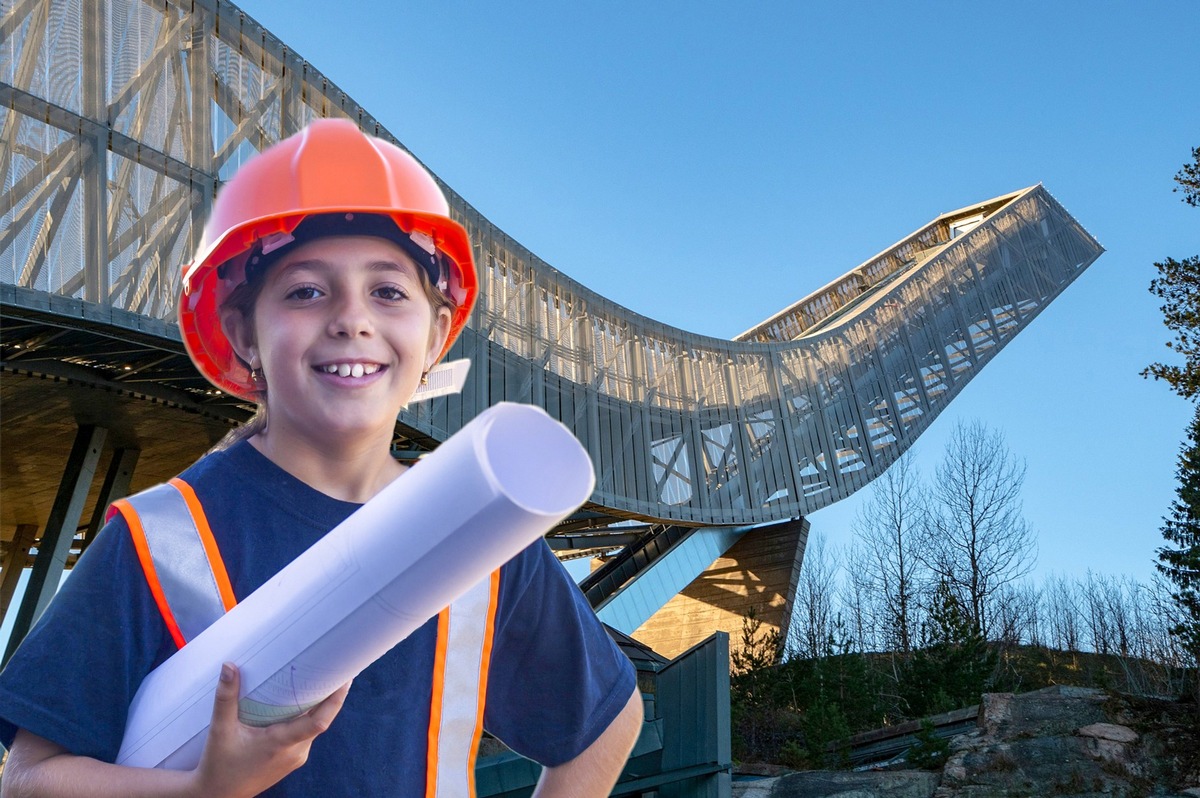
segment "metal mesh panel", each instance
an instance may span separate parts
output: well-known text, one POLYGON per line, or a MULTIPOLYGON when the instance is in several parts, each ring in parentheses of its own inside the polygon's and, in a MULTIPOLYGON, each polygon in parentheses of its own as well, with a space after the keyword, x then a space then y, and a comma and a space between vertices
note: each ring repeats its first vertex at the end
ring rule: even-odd
POLYGON ((173 316, 180 266, 190 254, 181 252, 189 232, 192 195, 190 188, 143 165, 114 155, 110 161, 114 173, 123 175, 120 185, 128 190, 110 195, 110 217, 114 224, 109 230, 109 275, 111 290, 110 303, 115 307, 158 318, 173 316))
MULTIPOLYGON (((15 20, 16 0, 0 0, 0 19, 14 20, 11 35, 0 38, 0 79, 6 85, 18 85, 18 64, 24 62, 20 55, 27 49, 26 45, 32 36, 31 31, 36 29, 36 24, 32 16, 25 16, 19 20, 15 20)), ((34 44, 30 49, 36 48, 41 42, 34 44)))
MULTIPOLYGON (((135 78, 149 69, 160 70, 150 66, 151 57, 156 56, 155 65, 171 56, 170 44, 173 37, 160 36, 181 23, 184 16, 152 8, 140 0, 113 0, 108 3, 105 22, 108 39, 107 59, 106 102, 112 104, 121 102, 121 98, 135 93, 135 78)), ((121 116, 114 120, 114 127, 121 129, 121 116)))
POLYGON ((28 83, 30 92, 68 110, 79 113, 82 109, 81 78, 83 74, 83 58, 81 0, 56 0, 47 4, 42 3, 32 16, 33 22, 41 22, 30 30, 30 44, 37 43, 37 59, 28 83))
POLYGON ((261 66, 259 61, 249 57, 246 50, 255 49, 253 39, 239 38, 231 42, 218 38, 210 43, 210 65, 215 85, 212 102, 214 161, 222 182, 228 180, 246 160, 293 131, 284 132, 281 123, 280 95, 281 79, 261 66))
POLYGON ((8 150, 12 153, 5 183, 6 198, 12 195, 11 210, 2 216, 3 232, 0 237, 0 273, 6 283, 59 294, 72 277, 82 271, 81 212, 78 190, 80 154, 73 137, 49 125, 13 113, 6 121, 6 129, 16 133, 8 150))
POLYGON ((136 1, 112 3, 108 47, 108 78, 105 82, 107 101, 118 110, 113 120, 113 129, 142 141, 157 142, 160 149, 165 139, 165 132, 173 101, 172 73, 178 60, 177 51, 182 44, 179 33, 183 18, 174 14, 166 16, 136 1))

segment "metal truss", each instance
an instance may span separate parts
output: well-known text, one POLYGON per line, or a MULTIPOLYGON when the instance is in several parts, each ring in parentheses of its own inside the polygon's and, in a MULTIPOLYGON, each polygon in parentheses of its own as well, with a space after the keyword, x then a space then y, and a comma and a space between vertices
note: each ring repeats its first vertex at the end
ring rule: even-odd
MULTIPOLYGON (((508 399, 539 404, 570 427, 591 452, 599 478, 593 504, 614 514, 685 526, 744 525, 800 517, 847 496, 876 477, 908 447, 967 382, 1103 251, 1099 245, 1040 185, 944 215, 861 266, 732 341, 687 333, 625 309, 573 281, 509 238, 447 186, 453 212, 472 234, 483 287, 479 307, 453 354, 473 359, 472 377, 462 395, 439 399, 403 413, 399 422, 414 440, 443 440, 492 403, 508 399)), ((158 331, 165 350, 178 352, 178 331, 173 323, 180 266, 191 256, 215 192, 246 158, 318 117, 349 117, 369 133, 396 141, 377 121, 316 70, 232 4, 218 0, 0 0, 0 285, 6 313, 33 305, 76 308, 83 317, 112 317, 114 327, 158 331)), ((164 373, 160 381, 198 405, 230 403, 191 379, 164 373)), ((153 363, 138 373, 154 379, 153 363)))

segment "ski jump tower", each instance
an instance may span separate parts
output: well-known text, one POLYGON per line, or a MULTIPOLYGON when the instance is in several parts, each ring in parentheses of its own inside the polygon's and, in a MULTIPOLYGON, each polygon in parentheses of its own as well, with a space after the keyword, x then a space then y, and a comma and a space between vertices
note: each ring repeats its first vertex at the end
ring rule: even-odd
MULTIPOLYGON (((418 406, 398 418, 395 451, 404 458, 429 449, 496 401, 540 404, 574 431, 595 461, 599 484, 587 507, 554 533, 549 542, 563 556, 599 556, 582 586, 603 620, 671 656, 719 628, 736 631, 742 611, 754 605, 768 624, 785 629, 811 513, 862 488, 898 458, 974 375, 1103 252, 1098 243, 1039 185, 947 213, 732 341, 708 337, 667 326, 609 301, 540 260, 444 185, 455 215, 471 233, 483 288, 478 310, 451 357, 469 357, 474 365, 464 393, 418 406)), ((2 532, 5 606, 32 544, 39 549, 20 618, 37 617, 62 569, 93 536, 109 500, 177 473, 249 410, 205 383, 189 366, 174 320, 179 267, 194 250, 215 191, 246 157, 322 116, 349 117, 371 134, 395 140, 372 116, 276 38, 225 0, 1 0, 0 11, 0 364, 4 413, 2 532)))

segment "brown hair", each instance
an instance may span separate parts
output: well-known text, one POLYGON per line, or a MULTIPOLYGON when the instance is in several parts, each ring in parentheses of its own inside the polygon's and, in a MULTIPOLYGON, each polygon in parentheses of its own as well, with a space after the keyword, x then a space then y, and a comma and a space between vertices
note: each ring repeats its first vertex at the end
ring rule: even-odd
MULTIPOLYGON (((244 323, 253 327, 257 300, 266 282, 265 275, 270 269, 248 271, 247 280, 236 287, 221 305, 220 312, 230 311, 238 314, 244 323)), ((268 424, 267 389, 265 383, 255 394, 257 409, 253 416, 245 423, 229 431, 208 453, 219 452, 266 430, 268 424)), ((431 307, 435 321, 441 308, 446 308, 452 316, 458 304, 447 294, 435 286, 425 269, 418 266, 415 270, 424 293, 431 307)), ((242 361, 248 369, 250 365, 242 361)))

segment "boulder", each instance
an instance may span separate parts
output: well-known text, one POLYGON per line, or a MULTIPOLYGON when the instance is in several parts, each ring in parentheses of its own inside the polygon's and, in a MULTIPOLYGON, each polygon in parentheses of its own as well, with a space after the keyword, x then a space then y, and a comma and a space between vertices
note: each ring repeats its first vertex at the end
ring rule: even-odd
POLYGON ((1078 729, 1077 734, 1082 737, 1087 737, 1127 744, 1137 742, 1139 735, 1133 730, 1125 726, 1109 723, 1093 723, 1078 729))

